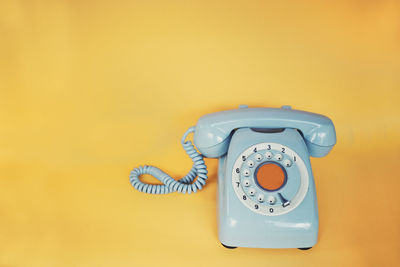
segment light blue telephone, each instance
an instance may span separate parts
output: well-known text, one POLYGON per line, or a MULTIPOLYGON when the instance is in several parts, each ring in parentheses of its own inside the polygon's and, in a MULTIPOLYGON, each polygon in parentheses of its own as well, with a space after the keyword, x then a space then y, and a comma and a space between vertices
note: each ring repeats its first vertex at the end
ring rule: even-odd
POLYGON ((268 248, 294 248, 309 249, 317 242, 318 228, 318 212, 315 186, 309 157, 323 157, 332 149, 336 142, 335 128, 331 120, 325 116, 297 110, 292 110, 290 106, 280 108, 250 108, 241 105, 239 109, 219 112, 206 115, 200 118, 196 126, 189 129, 182 138, 182 145, 193 161, 193 166, 190 172, 180 180, 176 180, 154 166, 141 166, 131 171, 130 183, 139 191, 155 194, 162 194, 174 192, 190 193, 202 189, 207 178, 207 170, 202 156, 219 159, 218 176, 218 215, 219 240, 226 248, 245 247, 268 248), (144 184, 139 178, 141 174, 149 174, 161 181, 163 185, 144 184), (199 152, 198 153, 190 141, 186 141, 187 135, 194 131, 194 143, 199 152))

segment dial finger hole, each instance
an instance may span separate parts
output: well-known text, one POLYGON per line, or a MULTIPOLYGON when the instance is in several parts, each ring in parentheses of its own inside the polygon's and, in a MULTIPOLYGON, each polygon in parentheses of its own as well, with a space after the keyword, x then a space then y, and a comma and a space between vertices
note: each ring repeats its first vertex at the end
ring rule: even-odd
POLYGON ((289 160, 287 159, 283 161, 283 165, 287 167, 290 167, 292 164, 293 163, 289 160))
POLYGON ((274 204, 276 202, 276 198, 273 196, 269 196, 268 199, 268 203, 270 204, 274 204))
POLYGON ((276 153, 275 159, 279 161, 282 160, 283 156, 282 155, 278 153, 277 155, 276 153))
POLYGON ((246 168, 243 172, 244 177, 245 176, 249 176, 250 175, 250 171, 247 169, 246 168))
POLYGON ((250 168, 254 167, 255 164, 254 161, 250 160, 247 162, 247 164, 250 168))
POLYGON ((248 191, 248 192, 250 196, 254 196, 256 191, 254 188, 250 188, 248 191))
POLYGON ((267 159, 271 159, 273 156, 273 154, 272 153, 268 151, 268 152, 265 153, 265 155, 267 159))

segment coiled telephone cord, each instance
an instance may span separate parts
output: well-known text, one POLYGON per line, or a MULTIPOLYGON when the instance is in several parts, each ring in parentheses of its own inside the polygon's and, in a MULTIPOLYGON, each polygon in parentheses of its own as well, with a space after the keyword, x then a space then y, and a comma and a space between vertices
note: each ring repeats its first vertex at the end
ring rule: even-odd
POLYGON ((185 151, 192 160, 193 162, 193 166, 187 175, 177 181, 157 167, 147 165, 138 167, 133 169, 130 174, 130 181, 133 187, 139 191, 151 194, 166 194, 174 192, 187 193, 197 192, 197 190, 201 190, 207 179, 207 169, 203 157, 194 147, 191 141, 186 141, 187 136, 195 130, 195 127, 190 127, 185 133, 181 139, 181 143, 185 151), (164 184, 159 185, 144 183, 138 178, 144 174, 148 174, 154 177, 164 184), (193 180, 197 177, 196 181, 193 180))

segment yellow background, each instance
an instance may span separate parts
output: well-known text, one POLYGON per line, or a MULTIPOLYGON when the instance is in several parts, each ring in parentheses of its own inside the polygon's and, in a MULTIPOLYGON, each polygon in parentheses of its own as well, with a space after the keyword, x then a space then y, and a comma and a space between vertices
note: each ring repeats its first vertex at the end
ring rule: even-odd
POLYGON ((400 258, 399 160, 400 156, 400 3, 396 1, 216 1, 5 1, 0 2, 0 266, 396 266, 400 258), (190 168, 190 162, 179 143, 182 134, 203 114, 237 107, 240 103, 254 106, 277 107, 286 104, 295 108, 328 115, 334 122, 337 130, 338 144, 327 157, 312 160, 317 189, 320 218, 319 243, 312 250, 224 249, 217 240, 216 207, 217 160, 208 158, 209 181, 203 190, 195 195, 176 194, 153 196, 135 192, 128 181, 129 170, 138 165, 147 163, 159 166, 175 177, 182 177, 190 168))

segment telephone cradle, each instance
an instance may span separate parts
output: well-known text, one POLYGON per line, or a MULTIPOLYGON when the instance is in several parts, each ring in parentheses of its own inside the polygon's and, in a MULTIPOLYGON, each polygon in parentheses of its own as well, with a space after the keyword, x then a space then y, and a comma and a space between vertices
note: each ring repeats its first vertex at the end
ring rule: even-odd
POLYGON ((288 105, 281 108, 250 108, 242 106, 238 109, 212 113, 200 118, 195 127, 191 127, 182 137, 182 145, 193 162, 193 166, 189 173, 177 181, 156 167, 145 165, 131 170, 130 181, 134 188, 142 192, 154 194, 164 194, 173 192, 192 193, 202 189, 207 179, 207 170, 203 157, 218 158, 218 234, 220 242, 227 248, 243 247, 260 248, 290 248, 309 249, 316 244, 318 236, 318 210, 315 185, 309 157, 322 157, 328 154, 337 141, 334 125, 330 119, 318 114, 292 109, 288 105), (146 184, 139 179, 142 174, 149 174, 164 183, 160 185, 146 184), (189 133, 194 133, 194 145, 186 139, 189 133))

